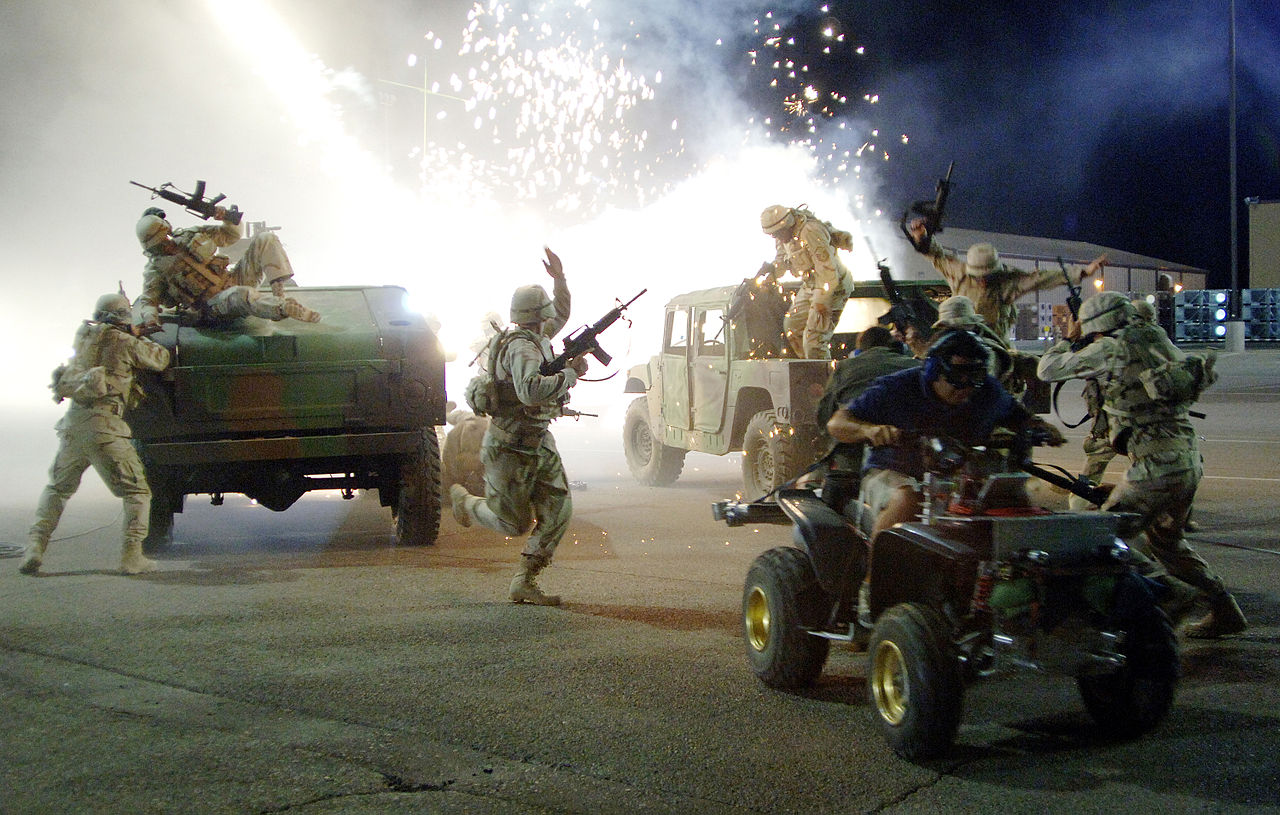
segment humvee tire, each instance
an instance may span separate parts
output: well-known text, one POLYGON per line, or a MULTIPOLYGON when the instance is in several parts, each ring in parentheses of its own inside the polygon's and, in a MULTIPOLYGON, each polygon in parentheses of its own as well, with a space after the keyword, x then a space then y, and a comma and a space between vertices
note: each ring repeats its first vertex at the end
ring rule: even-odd
POLYGON ((778 424, 774 410, 766 410, 755 414, 748 423, 744 434, 742 464, 744 487, 744 496, 750 499, 761 497, 798 476, 809 462, 805 460, 809 446, 795 434, 794 426, 778 424))
POLYGON ((394 513, 396 525, 396 544, 403 546, 420 546, 433 545, 437 540, 441 511, 440 461, 439 440, 434 428, 428 428, 422 431, 421 445, 418 452, 406 460, 402 466, 394 513))
POLYGON ((681 473, 687 451, 665 445, 654 437, 650 424, 646 397, 642 396, 632 401, 625 416, 623 432, 624 452, 629 469, 638 482, 647 486, 668 486, 674 483, 681 473))

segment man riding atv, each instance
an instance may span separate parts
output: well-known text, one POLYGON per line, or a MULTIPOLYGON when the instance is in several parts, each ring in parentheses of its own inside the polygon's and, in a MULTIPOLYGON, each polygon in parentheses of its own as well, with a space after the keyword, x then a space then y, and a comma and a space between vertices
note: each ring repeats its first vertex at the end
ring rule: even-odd
MULTIPOLYGON (((972 444, 981 444, 997 425, 1020 427, 1035 420, 988 372, 989 351, 979 338, 966 330, 952 330, 942 335, 928 350, 924 366, 882 377, 863 394, 837 411, 826 424, 829 435, 838 442, 872 444, 861 482, 862 499, 875 517, 870 536, 873 540, 880 531, 917 518, 921 510, 921 482, 925 468, 918 445, 901 444, 904 431, 927 435, 944 435, 972 444)), ((859 622, 869 626, 868 583, 864 582, 859 592, 859 622)), ((1050 432, 1049 441, 1055 446, 1063 443, 1063 437, 1052 426, 1039 422, 1050 432)))

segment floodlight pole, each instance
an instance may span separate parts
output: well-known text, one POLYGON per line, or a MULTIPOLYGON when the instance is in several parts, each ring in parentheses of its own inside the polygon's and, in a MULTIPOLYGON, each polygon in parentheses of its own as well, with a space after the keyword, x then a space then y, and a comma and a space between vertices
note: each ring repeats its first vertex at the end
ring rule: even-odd
POLYGON ((1239 280, 1238 241, 1237 162, 1237 79, 1236 28, 1236 0, 1230 0, 1229 75, 1229 179, 1230 215, 1230 275, 1231 291, 1229 299, 1227 332, 1225 351, 1244 351, 1245 325, 1242 318, 1241 293, 1239 280))

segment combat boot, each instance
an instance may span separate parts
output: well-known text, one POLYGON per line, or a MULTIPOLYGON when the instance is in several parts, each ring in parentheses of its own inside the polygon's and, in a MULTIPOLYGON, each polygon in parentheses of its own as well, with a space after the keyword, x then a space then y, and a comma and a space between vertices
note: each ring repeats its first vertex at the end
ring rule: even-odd
POLYGON ((1245 630, 1248 626, 1247 620, 1235 599, 1230 593, 1225 591, 1210 598, 1210 613, 1204 619, 1188 628, 1185 633, 1188 638, 1199 639, 1215 639, 1239 633, 1245 630))
POLYGON ((321 316, 319 313, 304 306, 300 303, 292 298, 286 298, 282 304, 281 309, 284 315, 303 322, 313 323, 320 322, 321 316))
POLYGON ((157 562, 144 556, 142 550, 142 545, 140 540, 124 544, 120 569, 123 574, 130 575, 153 572, 159 568, 157 562))
POLYGON ((1180 624, 1193 609, 1201 594, 1200 590, 1180 580, 1167 576, 1161 576, 1154 579, 1165 587, 1165 591, 1158 604, 1168 617, 1171 625, 1175 628, 1180 624))
POLYGON ((452 513, 455 520, 460 526, 465 528, 472 526, 472 515, 466 505, 467 498, 473 497, 462 484, 452 484, 449 489, 452 513))
POLYGON ((509 597, 512 602, 548 606, 560 606, 561 598, 557 595, 545 595, 538 586, 536 580, 537 575, 545 566, 545 562, 532 556, 522 555, 521 562, 511 583, 509 597))
POLYGON ((25 556, 19 568, 20 573, 28 575, 34 575, 38 573, 42 563, 43 557, 46 547, 45 543, 30 542, 25 551, 25 556))

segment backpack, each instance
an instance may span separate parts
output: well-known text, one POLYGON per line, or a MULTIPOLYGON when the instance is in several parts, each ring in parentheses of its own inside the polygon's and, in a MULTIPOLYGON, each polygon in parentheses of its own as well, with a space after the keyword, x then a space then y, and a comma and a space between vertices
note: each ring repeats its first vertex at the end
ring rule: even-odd
POLYGON ((502 405, 496 373, 497 359, 509 340, 517 336, 534 337, 528 330, 516 328, 502 330, 491 338, 487 347, 487 358, 485 366, 469 381, 464 390, 464 400, 475 415, 481 417, 498 415, 502 405))
POLYGON ((88 405, 110 394, 106 368, 101 365, 87 366, 85 358, 91 356, 97 361, 100 356, 99 350, 101 333, 89 339, 88 347, 77 347, 71 359, 55 368, 51 376, 50 388, 53 392, 53 401, 58 405, 67 397, 80 404, 88 405))

